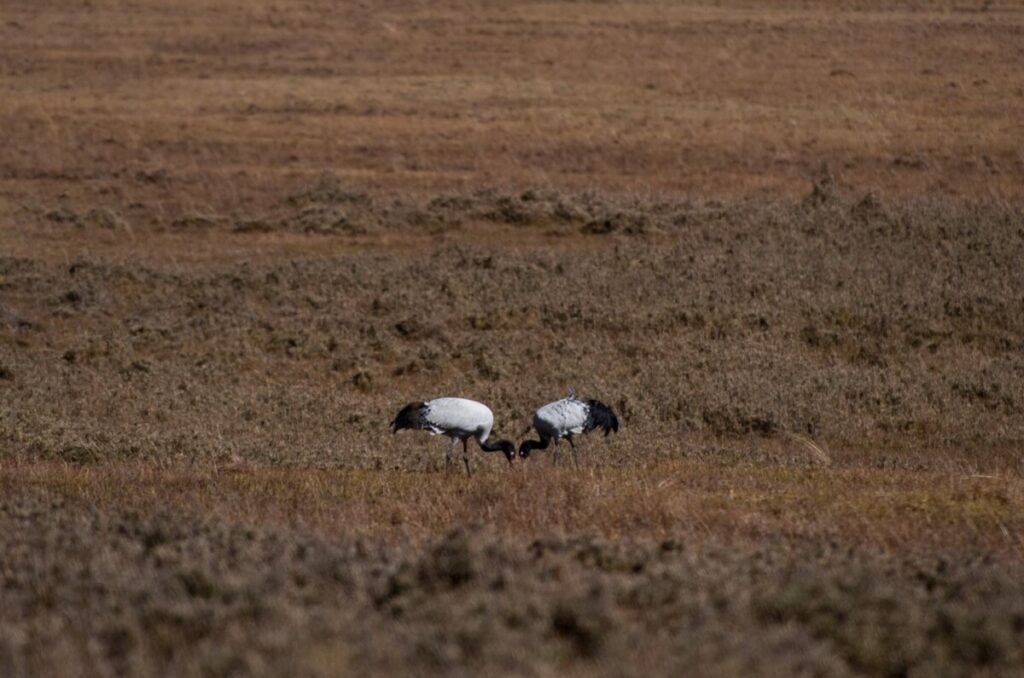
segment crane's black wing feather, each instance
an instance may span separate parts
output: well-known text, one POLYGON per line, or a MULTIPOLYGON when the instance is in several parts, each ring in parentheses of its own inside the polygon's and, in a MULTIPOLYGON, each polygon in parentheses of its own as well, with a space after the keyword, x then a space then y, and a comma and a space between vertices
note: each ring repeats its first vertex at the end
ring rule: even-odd
POLYGON ((599 401, 591 399, 587 401, 588 411, 587 419, 584 425, 584 431, 587 432, 599 428, 603 430, 606 436, 611 432, 617 432, 619 427, 619 422, 614 412, 610 407, 599 401))
POLYGON ((422 429, 427 427, 427 423, 424 418, 425 408, 425 402, 414 402, 407 405, 400 411, 391 424, 392 433, 396 433, 400 430, 405 429, 422 429))

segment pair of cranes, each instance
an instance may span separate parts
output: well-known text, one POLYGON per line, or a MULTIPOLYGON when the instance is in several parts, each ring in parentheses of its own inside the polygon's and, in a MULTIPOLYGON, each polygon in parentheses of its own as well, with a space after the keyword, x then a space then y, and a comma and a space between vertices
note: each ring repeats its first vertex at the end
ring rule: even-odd
MULTIPOLYGON (((434 435, 446 435, 452 440, 446 455, 446 468, 450 468, 457 443, 462 440, 463 458, 467 474, 471 474, 467 444, 469 438, 474 438, 484 452, 503 452, 510 465, 515 458, 516 450, 513 442, 505 439, 488 442, 494 420, 492 410, 482 403, 464 398, 445 397, 423 402, 416 402, 406 405, 397 415, 391 425, 392 434, 404 429, 424 430, 434 435)), ((525 440, 518 449, 519 457, 527 458, 533 450, 546 449, 553 443, 552 462, 557 462, 558 444, 563 437, 570 443, 574 465, 578 468, 577 450, 573 439, 574 435, 587 433, 595 429, 602 429, 606 435, 618 431, 618 419, 610 407, 599 401, 578 399, 571 389, 567 397, 540 407, 533 415, 533 425, 539 436, 539 440, 525 440)))

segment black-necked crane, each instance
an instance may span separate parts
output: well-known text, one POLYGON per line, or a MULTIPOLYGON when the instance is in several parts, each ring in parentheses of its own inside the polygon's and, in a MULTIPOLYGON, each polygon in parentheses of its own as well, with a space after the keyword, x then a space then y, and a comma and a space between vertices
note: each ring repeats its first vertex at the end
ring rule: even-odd
POLYGON ((468 399, 452 397, 444 397, 424 402, 414 402, 407 405, 400 411, 391 424, 391 429, 394 434, 403 429, 425 430, 434 435, 446 435, 452 440, 446 455, 446 470, 450 469, 452 457, 456 444, 461 440, 463 448, 463 458, 467 473, 471 475, 467 442, 470 437, 474 438, 484 452, 503 452, 511 466, 515 456, 515 447, 512 441, 501 439, 491 443, 487 442, 493 427, 494 418, 491 409, 482 403, 468 399))
POLYGON ((569 442, 575 468, 579 467, 576 447, 572 436, 587 433, 598 428, 603 429, 606 436, 611 432, 617 432, 619 424, 616 416, 610 407, 599 401, 592 399, 583 400, 577 399, 574 391, 570 389, 569 395, 563 399, 549 403, 539 408, 533 415, 533 425, 539 435, 539 440, 525 440, 519 448, 519 455, 524 458, 528 457, 533 449, 545 449, 553 442, 552 464, 557 463, 558 445, 559 440, 564 438, 569 442))

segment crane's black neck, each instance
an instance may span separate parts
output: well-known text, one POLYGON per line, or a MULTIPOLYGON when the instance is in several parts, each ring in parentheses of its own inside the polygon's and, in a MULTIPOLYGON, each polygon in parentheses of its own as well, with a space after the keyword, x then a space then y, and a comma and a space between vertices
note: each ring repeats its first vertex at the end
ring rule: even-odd
POLYGON ((492 443, 491 442, 483 441, 479 442, 481 449, 487 452, 494 452, 501 451, 502 448, 501 443, 506 441, 499 440, 492 443))
POLYGON ((505 439, 500 439, 493 442, 482 441, 478 440, 481 449, 486 452, 495 452, 502 451, 511 465, 515 455, 515 450, 514 443, 505 439))
POLYGON ((519 450, 520 457, 525 458, 529 457, 532 450, 537 449, 545 449, 548 447, 550 439, 542 436, 540 440, 527 440, 522 443, 519 450))

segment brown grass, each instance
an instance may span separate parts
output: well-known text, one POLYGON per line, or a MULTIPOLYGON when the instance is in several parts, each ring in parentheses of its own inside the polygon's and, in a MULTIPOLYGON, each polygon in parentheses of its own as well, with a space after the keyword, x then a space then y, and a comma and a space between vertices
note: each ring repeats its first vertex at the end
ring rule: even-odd
POLYGON ((0 9, 0 627, 0 675, 397 675, 1018 675, 1024 663, 1024 254, 1022 8, 1017 2, 782 2, 222 3, 95 0, 85 4, 6 1, 0 9), (613 406, 624 424, 618 435, 583 440, 583 471, 552 467, 543 453, 514 467, 473 450, 474 477, 441 473, 444 441, 419 434, 389 435, 386 423, 406 401, 456 393, 489 402, 501 437, 524 438, 532 409, 573 387, 613 406))
POLYGON ((342 471, 162 469, 144 465, 75 469, 34 464, 0 470, 0 547, 4 552, 0 614, 0 664, 7 673, 52 673, 161 675, 260 674, 336 675, 340 671, 385 675, 400 671, 439 675, 466 670, 513 674, 628 675, 673 674, 685 667, 718 674, 847 673, 894 675, 907 670, 1012 673, 1020 666, 1024 613, 1020 584, 1020 481, 929 477, 907 473, 791 473, 739 467, 722 474, 699 464, 577 474, 558 472, 481 475, 471 481, 430 475, 342 471), (418 534, 493 518, 495 527, 470 526, 419 541, 418 534))
MULTIPOLYGON (((240 463, 423 471, 438 468, 443 443, 421 435, 387 435, 387 424, 403 403, 447 393, 477 397, 495 408, 498 436, 524 438, 533 408, 563 395, 568 387, 609 402, 623 418, 622 435, 586 440, 584 455, 592 465, 628 466, 670 459, 971 473, 1021 473, 1024 399, 1020 389, 1024 335, 1021 218, 1017 206, 930 199, 884 203, 875 198, 851 200, 821 187, 804 202, 629 201, 571 194, 471 195, 443 209, 394 204, 336 194, 294 206, 286 198, 269 231, 306 239, 309 250, 266 253, 261 260, 238 262, 231 247, 260 248, 264 236, 211 225, 191 242, 226 246, 222 255, 180 260, 159 236, 139 238, 157 250, 138 262, 131 240, 65 261, 36 242, 33 256, 0 260, 0 358, 9 405, 0 415, 0 458, 72 462, 240 463), (369 235, 292 233, 291 224, 308 209, 336 211, 369 235), (394 251, 391 244, 408 240, 423 249, 394 251), (422 233, 439 233, 432 246, 422 233)), ((53 234, 103 234, 97 225, 55 224, 53 234)), ((474 462, 487 468, 503 461, 474 452, 474 462)))
POLYGON ((329 2, 179 3, 102 1, 71 11, 61 2, 8 2, 0 12, 0 62, 5 64, 0 124, 7 133, 0 157, 0 191, 10 212, 63 201, 118 209, 135 228, 186 213, 260 215, 278 189, 331 169, 355 186, 428 194, 488 185, 669 193, 726 197, 762 192, 795 196, 806 191, 809 173, 827 160, 854 193, 880 189, 886 196, 938 192, 980 197, 1021 197, 1024 175, 1018 144, 1024 99, 1019 47, 1020 3, 772 3, 771 7, 746 3, 637 2, 617 3, 374 3, 373 7, 329 2))
POLYGON ((642 467, 602 468, 573 472, 534 462, 506 472, 487 473, 470 479, 459 474, 326 470, 219 468, 159 468, 147 464, 77 467, 48 464, 15 464, 0 469, 0 485, 9 493, 37 490, 107 510, 146 511, 156 506, 170 513, 213 515, 254 525, 307 530, 334 537, 383 537, 419 543, 458 527, 487 526, 496 533, 513 539, 543 534, 594 533, 616 539, 662 540, 676 537, 697 543, 711 539, 753 544, 770 534, 800 541, 841 538, 844 542, 904 551, 949 550, 1024 558, 1024 485, 1018 477, 855 470, 797 469, 748 464, 725 467, 696 462, 675 462, 642 467))

